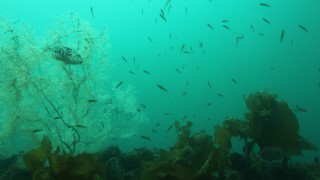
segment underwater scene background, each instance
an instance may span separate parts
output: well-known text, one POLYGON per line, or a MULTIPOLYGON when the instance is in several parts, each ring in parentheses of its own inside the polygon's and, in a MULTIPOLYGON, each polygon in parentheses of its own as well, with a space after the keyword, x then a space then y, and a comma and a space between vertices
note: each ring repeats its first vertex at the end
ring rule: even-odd
MULTIPOLYGON (((110 147, 118 146, 124 154, 145 147, 161 158, 142 165, 140 179, 164 179, 168 178, 187 179, 178 173, 184 173, 185 163, 182 169, 168 172, 157 163, 167 158, 165 166, 176 164, 186 150, 194 140, 192 135, 200 132, 212 142, 213 151, 204 152, 203 162, 187 161, 195 169, 200 169, 205 162, 210 162, 210 152, 247 154, 246 148, 268 162, 289 160, 289 162, 314 163, 319 161, 320 113, 320 48, 320 2, 313 0, 276 1, 190 0, 135 0, 43 1, 31 0, 27 1, 5 0, 0 3, 1 62, 0 131, 0 154, 2 159, 19 153, 21 166, 33 173, 32 178, 39 179, 39 172, 44 172, 43 168, 33 167, 29 159, 38 159, 44 167, 48 158, 50 168, 56 167, 53 160, 62 152, 78 158, 83 152, 96 153, 110 147), (281 104, 282 110, 274 110, 275 104, 281 104), (283 123, 268 124, 279 118, 283 123), (167 154, 175 154, 178 158, 174 158, 167 154), (158 172, 162 175, 150 176, 158 172), (277 139, 284 138, 283 143, 277 139)), ((222 175, 221 168, 237 169, 229 164, 233 156, 219 154, 218 161, 209 175, 196 170, 187 177, 231 179, 231 175, 222 175)), ((62 179, 55 170, 50 170, 51 178, 62 179)), ((251 169, 258 167, 257 162, 251 156, 251 169)), ((108 179, 131 179, 126 177, 112 177, 108 171, 108 179)), ((83 175, 84 179, 98 179, 98 177, 83 175)), ((93 161, 90 156, 80 157, 84 160, 93 161)), ((3 173, 7 166, 0 166, 3 173)))

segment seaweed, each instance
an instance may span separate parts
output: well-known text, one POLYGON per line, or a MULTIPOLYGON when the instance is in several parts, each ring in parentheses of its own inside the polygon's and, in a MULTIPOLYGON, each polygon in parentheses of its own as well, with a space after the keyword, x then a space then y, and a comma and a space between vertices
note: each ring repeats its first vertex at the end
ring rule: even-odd
POLYGON ((89 180, 104 177, 103 166, 97 162, 96 158, 93 154, 83 153, 79 154, 75 156, 72 154, 63 152, 61 155, 59 146, 53 153, 52 150, 52 144, 50 140, 47 136, 44 136, 41 142, 41 146, 35 149, 31 150, 24 155, 23 160, 25 166, 28 171, 32 172, 32 179, 35 180, 54 179, 65 180, 89 180), (49 167, 46 166, 48 161, 49 167))
POLYGON ((142 163, 140 180, 141 179, 192 179, 196 176, 197 170, 201 168, 203 164, 214 149, 212 138, 211 136, 207 135, 204 131, 191 135, 191 130, 192 124, 189 120, 185 126, 181 126, 178 122, 175 123, 175 127, 177 131, 178 135, 178 140, 174 145, 169 151, 165 150, 158 150, 159 159, 155 161, 146 161, 142 163))
POLYGON ((268 146, 276 146, 282 148, 289 155, 302 155, 301 150, 314 150, 318 149, 312 144, 299 135, 299 126, 298 121, 296 117, 286 102, 276 100, 276 95, 265 92, 258 92, 253 94, 252 94, 247 98, 245 100, 247 106, 250 111, 246 114, 246 118, 248 122, 249 126, 249 137, 253 139, 259 146, 261 150, 262 149, 268 146))

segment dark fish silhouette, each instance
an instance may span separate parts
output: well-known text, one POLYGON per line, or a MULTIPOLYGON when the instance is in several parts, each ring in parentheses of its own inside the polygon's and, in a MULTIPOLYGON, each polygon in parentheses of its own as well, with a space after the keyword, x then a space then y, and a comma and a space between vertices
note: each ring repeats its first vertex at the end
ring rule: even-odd
POLYGON ((115 89, 118 89, 123 83, 123 81, 119 82, 116 86, 115 89))
POLYGON ((265 3, 261 3, 258 5, 266 7, 271 7, 269 4, 265 3))
POLYGON ((207 83, 210 89, 212 89, 212 87, 210 81, 207 82, 207 83))
POLYGON ((80 55, 74 50, 68 47, 63 46, 61 47, 54 47, 50 50, 54 53, 53 54, 54 59, 59 60, 65 63, 66 64, 81 64, 83 61, 80 55))
POLYGON ((153 39, 152 41, 151 37, 148 36, 148 40, 152 43, 153 43, 153 39))
POLYGON ((222 97, 224 97, 221 93, 217 93, 216 95, 222 97))
POLYGON ((284 37, 284 33, 285 33, 283 29, 281 32, 280 39, 280 43, 281 43, 284 37))
POLYGON ((296 108, 295 111, 300 112, 307 112, 307 109, 301 108, 300 106, 296 105, 297 110, 296 108))
POLYGON ((127 64, 127 59, 126 58, 122 56, 122 58, 121 56, 122 60, 126 62, 127 64))
POLYGON ((151 141, 151 138, 147 136, 140 136, 141 138, 146 140, 151 141))
POLYGON ((93 99, 88 99, 87 102, 93 103, 98 101, 94 99, 93 99))
POLYGON ((157 87, 162 90, 166 92, 168 92, 168 90, 161 85, 157 84, 157 87))
POLYGON ((161 14, 159 14, 162 19, 166 22, 167 22, 167 20, 164 15, 164 12, 161 8, 160 13, 161 14))
POLYGON ((212 25, 208 24, 207 25, 210 29, 214 31, 215 30, 212 25))
POLYGON ((42 132, 44 130, 36 129, 32 131, 33 133, 42 132))
POLYGON ((300 29, 301 29, 306 32, 310 32, 302 25, 298 25, 300 29))
POLYGON ((168 132, 172 129, 173 125, 174 124, 170 125, 166 131, 167 132, 168 132))
POLYGON ((238 84, 238 83, 235 79, 231 79, 233 83, 238 84))
POLYGON ((237 36, 236 39, 236 47, 238 45, 239 41, 240 40, 244 39, 244 35, 242 34, 241 36, 237 36))
POLYGON ((255 31, 255 30, 253 26, 254 25, 250 25, 251 28, 254 33, 255 31))
POLYGON ((93 7, 91 5, 90 10, 92 17, 94 17, 93 7))
POLYGON ((268 24, 272 24, 271 23, 268 19, 264 18, 261 19, 268 24))
POLYGON ((142 71, 147 74, 151 74, 149 71, 145 70, 142 71))
POLYGON ((230 28, 228 26, 224 25, 222 25, 224 28, 230 30, 230 28))

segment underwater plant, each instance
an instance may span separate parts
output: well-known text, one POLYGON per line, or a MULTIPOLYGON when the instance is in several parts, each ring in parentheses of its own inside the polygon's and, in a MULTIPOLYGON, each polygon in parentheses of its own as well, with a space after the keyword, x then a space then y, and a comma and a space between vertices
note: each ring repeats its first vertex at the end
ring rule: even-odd
POLYGON ((40 147, 31 150, 26 153, 23 157, 23 162, 27 170, 32 171, 32 179, 35 180, 56 179, 63 180, 86 180, 101 179, 104 175, 103 170, 104 168, 102 164, 98 163, 96 158, 94 154, 82 153, 77 155, 73 155, 65 152, 61 153, 59 146, 54 152, 52 149, 52 144, 48 137, 44 136, 41 142, 40 147), (48 164, 48 166, 45 165, 48 164))
POLYGON ((249 137, 253 139, 257 143, 261 150, 268 147, 272 146, 281 148, 288 156, 293 155, 302 155, 302 150, 318 150, 314 145, 303 138, 299 133, 299 127, 298 120, 286 102, 282 101, 276 101, 276 94, 270 94, 266 92, 258 92, 250 95, 245 99, 246 104, 249 110, 249 111, 246 115, 246 119, 248 123, 249 129, 249 137))
POLYGON ((89 25, 73 14, 62 18, 58 18, 57 23, 53 25, 45 38, 35 38, 31 29, 20 21, 10 22, 0 18, 0 72, 4 75, 0 77, 0 123, 0 147, 2 155, 9 155, 36 146, 43 136, 48 136, 54 147, 58 147, 71 154, 75 154, 86 151, 91 152, 97 151, 103 146, 104 140, 115 136, 119 138, 133 135, 138 129, 140 124, 148 120, 143 112, 137 112, 138 105, 134 88, 129 86, 115 90, 110 87, 110 71, 111 63, 108 57, 109 46, 104 29, 98 32, 89 25))

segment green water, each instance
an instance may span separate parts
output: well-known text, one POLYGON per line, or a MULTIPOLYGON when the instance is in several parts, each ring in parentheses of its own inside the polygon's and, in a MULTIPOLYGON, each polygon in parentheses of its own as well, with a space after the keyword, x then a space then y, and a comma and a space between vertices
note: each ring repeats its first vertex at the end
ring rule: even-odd
MULTIPOLYGON (((192 121, 194 131, 205 129, 208 133, 213 135, 213 126, 222 123, 225 118, 232 117, 243 119, 247 110, 242 96, 252 93, 265 90, 278 95, 278 100, 285 100, 293 110, 298 105, 308 110, 307 112, 295 112, 300 124, 300 134, 318 147, 320 134, 319 111, 320 103, 320 51, 319 47, 320 37, 320 14, 318 9, 320 2, 314 0, 300 1, 296 0, 292 1, 287 0, 279 1, 271 0, 265 1, 270 7, 261 6, 259 1, 206 0, 193 1, 189 0, 171 0, 166 7, 167 0, 127 0, 89 1, 81 2, 73 0, 67 1, 47 1, 46 3, 34 0, 21 2, 16 1, 1 1, 0 6, 0 17, 21 21, 31 27, 38 36, 44 35, 51 26, 56 16, 73 13, 78 15, 82 20, 87 21, 95 28, 99 29, 105 27, 109 40, 110 48, 108 57, 114 66, 106 76, 111 76, 111 85, 123 81, 122 88, 131 85, 136 89, 138 101, 146 106, 145 112, 149 118, 149 122, 141 125, 137 134, 129 138, 109 141, 107 145, 117 144, 126 149, 142 146, 147 147, 169 147, 174 143, 177 137, 175 131, 165 132, 176 119, 183 123, 187 120, 192 121), (141 135, 147 135, 152 139, 150 142, 140 138, 141 135), (158 89, 157 83, 166 88, 168 92, 158 89), (159 16, 163 9, 166 21, 159 16), (271 24, 266 23, 262 18, 267 19, 271 24), (305 27, 308 32, 302 29, 299 25, 305 27), (123 61, 122 57, 126 58, 127 62, 123 61), (280 41, 282 31, 284 35, 280 41), (159 132, 154 134, 153 129, 159 132), (143 70, 150 72, 148 75, 143 70), (237 80, 235 84, 232 79, 237 80)), ((317 153, 311 153, 306 153, 306 158, 312 157, 317 153)))

